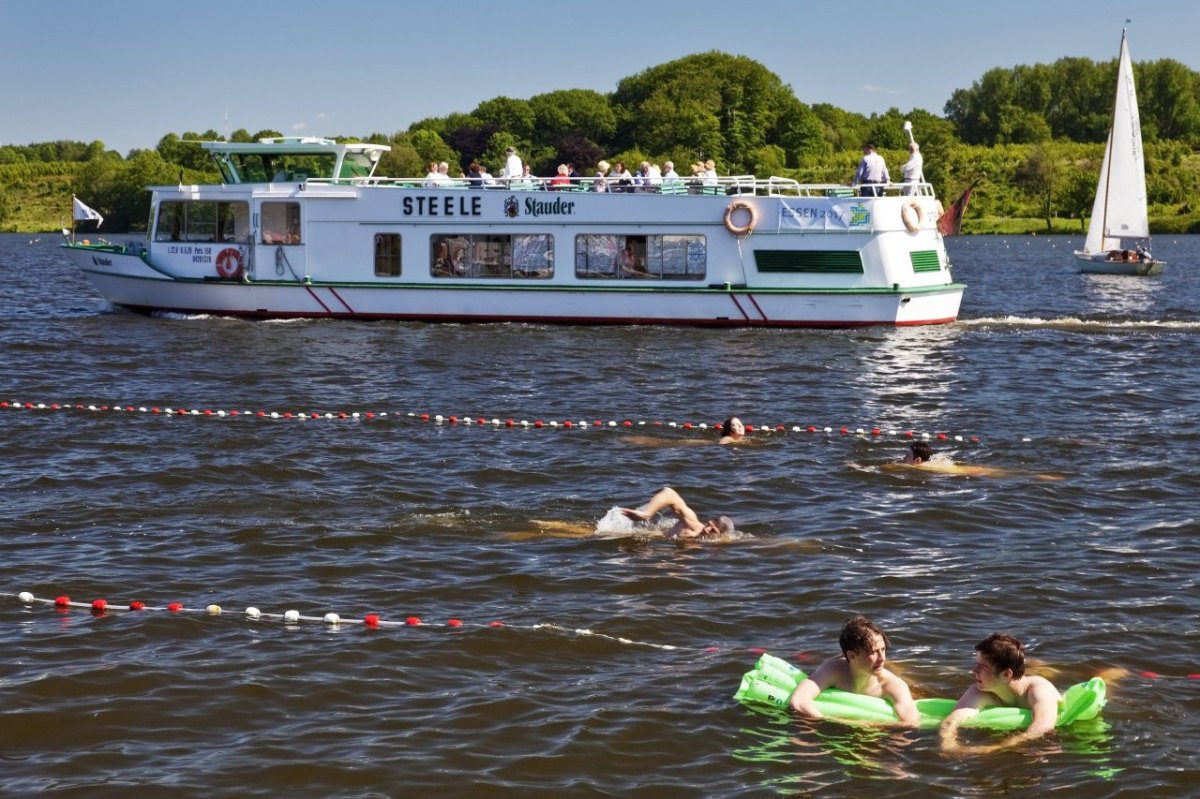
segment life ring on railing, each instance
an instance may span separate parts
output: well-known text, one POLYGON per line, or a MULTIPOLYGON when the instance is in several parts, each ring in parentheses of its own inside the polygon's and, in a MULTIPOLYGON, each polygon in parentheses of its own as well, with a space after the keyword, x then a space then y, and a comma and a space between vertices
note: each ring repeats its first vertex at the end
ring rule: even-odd
POLYGON ((754 205, 745 200, 739 199, 730 203, 727 207, 724 214, 724 225, 730 233, 740 238, 750 234, 756 227, 758 220, 758 212, 754 205), (747 211, 749 218, 746 224, 742 225, 734 224, 733 215, 738 209, 747 211))
POLYGON ((901 216, 903 223, 908 231, 914 233, 918 232, 921 228, 922 216, 922 211, 920 205, 914 200, 910 200, 905 202, 901 209, 901 216))
POLYGON ((241 277, 243 269, 242 256, 240 250, 233 248, 225 248, 218 253, 215 262, 216 271, 221 278, 230 279, 237 279, 241 277))

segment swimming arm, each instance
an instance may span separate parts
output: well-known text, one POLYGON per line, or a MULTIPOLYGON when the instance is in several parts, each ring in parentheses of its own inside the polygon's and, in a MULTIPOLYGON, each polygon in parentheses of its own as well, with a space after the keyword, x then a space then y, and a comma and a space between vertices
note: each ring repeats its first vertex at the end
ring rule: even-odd
POLYGON ((650 519, 661 510, 669 508, 689 529, 698 528, 700 524, 697 516, 672 487, 665 487, 654 495, 642 509, 620 508, 621 512, 628 517, 636 520, 645 521, 650 519))

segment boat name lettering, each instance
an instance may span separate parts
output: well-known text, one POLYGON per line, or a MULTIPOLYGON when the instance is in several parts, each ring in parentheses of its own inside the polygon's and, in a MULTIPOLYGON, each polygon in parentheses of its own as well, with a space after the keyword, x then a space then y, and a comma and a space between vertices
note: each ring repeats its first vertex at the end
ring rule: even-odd
POLYGON ((573 215, 575 202, 557 198, 552 201, 545 201, 532 198, 526 198, 524 203, 526 215, 535 217, 543 215, 573 215))
POLYGON ((417 195, 404 197, 402 201, 403 214, 407 216, 416 215, 441 216, 480 216, 482 212, 481 197, 476 195, 464 196, 446 196, 442 197, 417 195))

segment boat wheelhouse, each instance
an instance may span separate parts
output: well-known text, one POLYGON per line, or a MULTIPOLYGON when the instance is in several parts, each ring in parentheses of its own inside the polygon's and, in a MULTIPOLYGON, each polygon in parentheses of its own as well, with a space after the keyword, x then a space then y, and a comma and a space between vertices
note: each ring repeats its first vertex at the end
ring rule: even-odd
POLYGON ((642 186, 597 188, 589 178, 559 187, 540 180, 482 181, 387 178, 375 174, 386 145, 287 137, 245 143, 203 142, 221 172, 222 184, 154 186, 146 240, 124 245, 69 241, 64 250, 111 304, 139 311, 269 318, 336 318, 441 321, 509 321, 580 324, 650 324, 837 327, 937 324, 956 320, 964 285, 954 282, 937 221, 942 209, 928 183, 885 185, 880 196, 860 197, 848 186, 804 185, 790 179, 731 176, 700 183, 670 177, 642 186))

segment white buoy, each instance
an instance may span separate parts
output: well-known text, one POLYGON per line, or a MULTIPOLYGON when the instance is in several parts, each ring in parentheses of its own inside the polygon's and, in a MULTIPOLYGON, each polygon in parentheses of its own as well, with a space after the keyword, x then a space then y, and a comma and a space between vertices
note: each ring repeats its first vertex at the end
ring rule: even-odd
POLYGON ((339 614, 332 612, 328 612, 323 618, 324 623, 331 625, 339 625, 341 620, 339 614))
POLYGON ((291 624, 297 624, 300 620, 300 615, 299 611, 293 609, 285 612, 283 617, 285 622, 291 624))
POLYGON ((207 613, 211 615, 220 615, 222 611, 221 607, 216 604, 209 604, 206 609, 207 613))
POLYGON ((27 591, 22 591, 18 596, 20 601, 25 604, 31 604, 34 600, 34 595, 27 591))
POLYGON ((246 617, 250 619, 259 619, 261 616, 261 611, 257 608, 252 606, 246 608, 245 613, 246 617))

